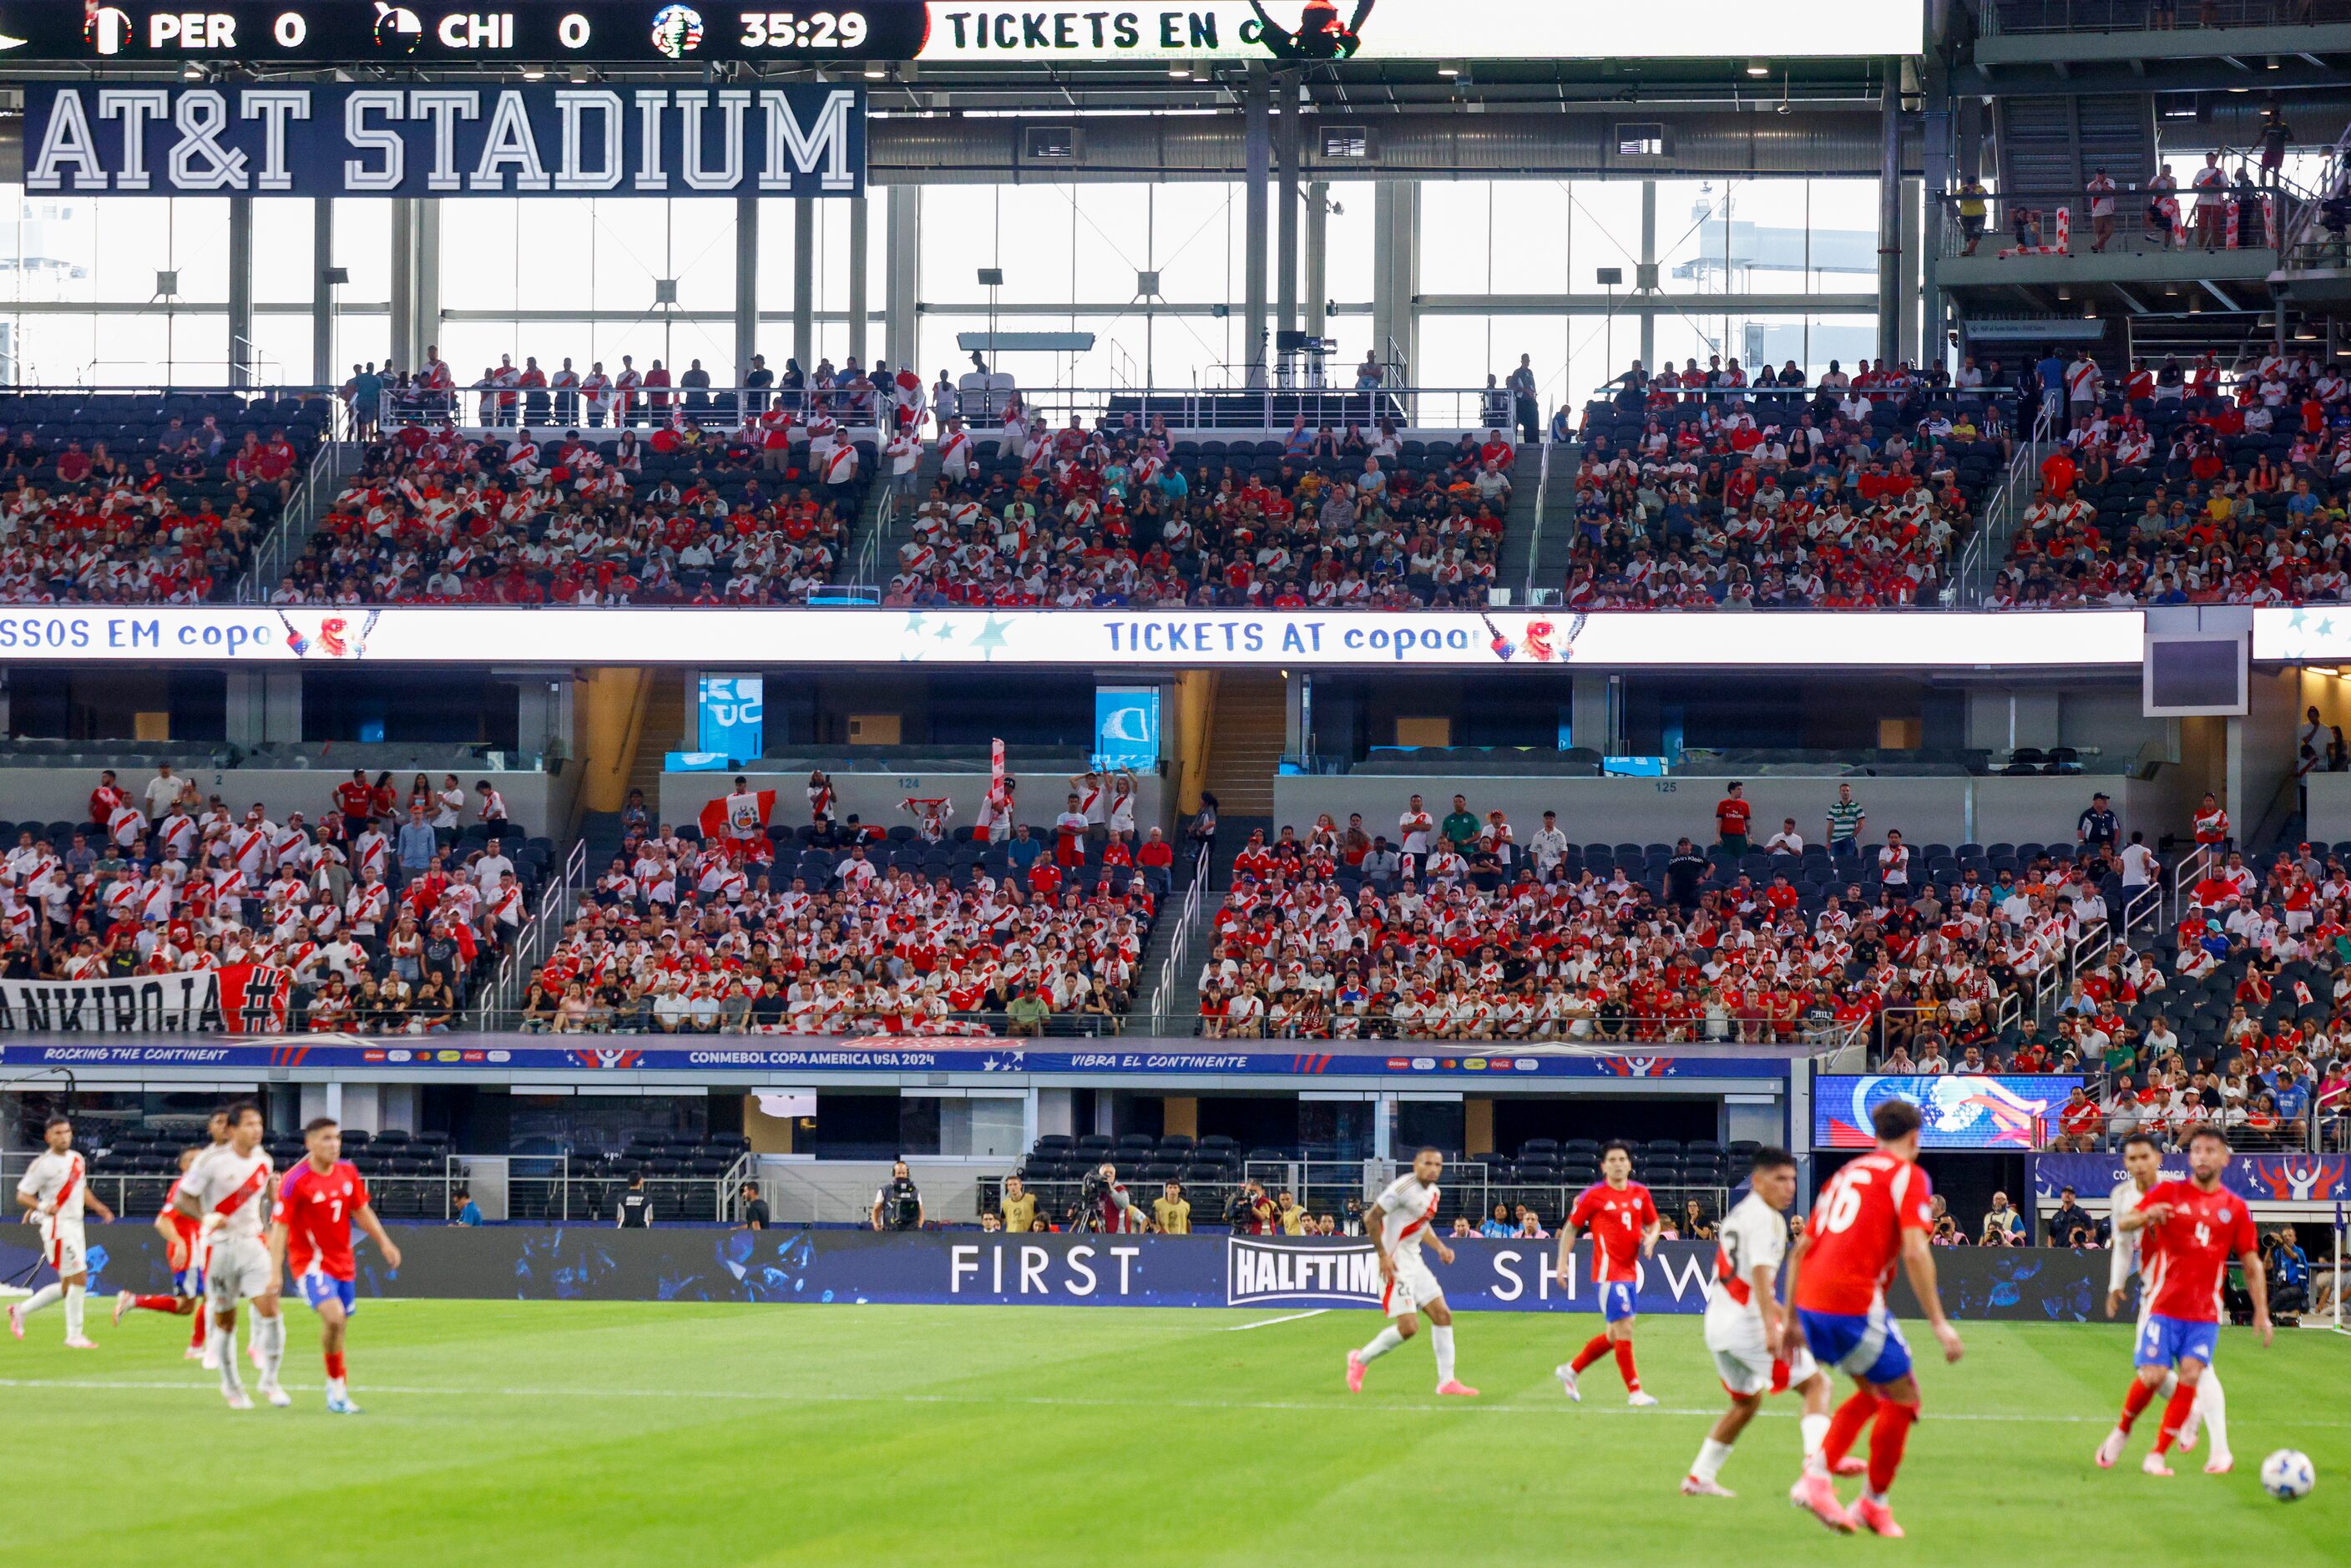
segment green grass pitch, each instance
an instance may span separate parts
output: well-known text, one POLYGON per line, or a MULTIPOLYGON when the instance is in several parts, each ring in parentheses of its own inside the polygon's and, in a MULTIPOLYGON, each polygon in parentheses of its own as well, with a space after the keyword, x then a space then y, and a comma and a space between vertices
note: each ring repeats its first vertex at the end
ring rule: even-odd
POLYGON ((36 1317, 22 1345, 0 1338, 0 1468, 16 1538, 56 1560, 118 1563, 274 1559, 326 1563, 1289 1564, 1889 1561, 1958 1563, 2341 1563, 2351 1556, 2351 1337, 2288 1331, 2266 1352, 2241 1329, 2221 1341, 2238 1472, 2205 1477, 2199 1450, 2169 1482, 2137 1473, 2155 1418, 2143 1422, 2126 1469, 2102 1473, 2090 1461, 2128 1376, 2126 1328, 1967 1324, 1968 1359, 1922 1368, 1927 1408, 1894 1498, 1908 1541, 1835 1540, 1784 1501, 1798 1442, 1792 1399, 1773 1400, 1723 1472, 1737 1500, 1685 1499, 1675 1490, 1721 1398, 1694 1318, 1648 1319, 1639 1340, 1645 1380, 1663 1407, 1630 1412, 1610 1362, 1591 1369, 1581 1406, 1563 1399, 1550 1371, 1597 1326, 1590 1315, 1467 1314, 1459 1322, 1460 1372, 1484 1396, 1438 1402, 1425 1337, 1376 1364, 1362 1396, 1343 1391, 1343 1352, 1374 1332, 1372 1314, 1064 1308, 931 1308, 368 1301, 352 1327, 353 1419, 324 1413, 313 1320, 290 1307, 289 1409, 228 1413, 207 1375, 181 1359, 185 1321, 136 1313, 114 1329, 93 1311, 97 1352, 65 1352, 55 1311, 36 1317), (2262 1495, 2254 1474, 2263 1454, 2287 1445, 2310 1453, 2321 1479, 2311 1499, 2286 1506, 2262 1495))

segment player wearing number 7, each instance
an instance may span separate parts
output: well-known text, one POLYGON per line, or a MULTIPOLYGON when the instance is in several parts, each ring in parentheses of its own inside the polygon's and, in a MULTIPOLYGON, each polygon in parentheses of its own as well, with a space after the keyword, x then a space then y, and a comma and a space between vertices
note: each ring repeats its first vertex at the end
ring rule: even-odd
POLYGON ((1883 1537, 1902 1537, 1886 1500, 1921 1405, 1909 1352, 1884 1293, 1898 1260, 1949 1363, 1961 1359, 1963 1343, 1941 1307, 1929 1241, 1933 1224, 1931 1184, 1916 1164, 1922 1121, 1917 1105, 1887 1100, 1871 1115, 1876 1147, 1835 1171, 1818 1194, 1810 1224, 1789 1258, 1788 1296, 1795 1310, 1783 1330, 1782 1354, 1790 1359, 1807 1347, 1820 1364, 1843 1370, 1854 1378, 1857 1390, 1834 1412, 1825 1439, 1807 1458, 1792 1497, 1832 1529, 1846 1534, 1864 1527, 1883 1537), (1872 1427, 1866 1481, 1850 1512, 1839 1507, 1830 1478, 1866 1425, 1872 1427))
POLYGON ((344 1347, 349 1318, 357 1310, 356 1268, 350 1230, 354 1219, 377 1245, 388 1268, 397 1270, 402 1258, 371 1207, 364 1179, 352 1165, 340 1159, 340 1131, 335 1120, 320 1116, 304 1127, 307 1157, 288 1170, 280 1187, 269 1242, 273 1280, 283 1276, 289 1264, 298 1289, 321 1320, 328 1409, 334 1414, 359 1414, 348 1396, 344 1347))
POLYGON ((1572 1243, 1579 1230, 1587 1231, 1593 1241, 1592 1279, 1599 1293, 1605 1328, 1581 1350, 1572 1363, 1555 1367, 1555 1375, 1571 1399, 1580 1402, 1580 1373, 1613 1351, 1632 1406, 1654 1406, 1658 1400, 1643 1390, 1635 1362, 1632 1336, 1636 1321, 1635 1291, 1640 1259, 1652 1255, 1663 1224, 1648 1188, 1629 1179, 1632 1164, 1629 1144, 1614 1140, 1604 1147, 1601 1163, 1603 1180, 1583 1191, 1560 1229, 1555 1277, 1563 1287, 1571 1284, 1572 1243))
POLYGON ((2167 1374, 2176 1368, 2177 1386, 2167 1404, 2154 1450, 2142 1462, 2146 1474, 2166 1477, 2173 1475, 2165 1457, 2176 1443, 2196 1404, 2198 1389, 2213 1359, 2221 1315, 2221 1290, 2231 1255, 2240 1259, 2252 1307, 2252 1325, 2265 1346, 2273 1340, 2265 1278, 2256 1231, 2246 1204, 2220 1183, 2231 1154, 2224 1135, 2208 1126, 2190 1134, 2188 1152, 2192 1179, 2164 1181, 2153 1186, 2136 1208, 2116 1219, 2116 1243, 2134 1232, 2141 1236, 2142 1281, 2149 1301, 2135 1354, 2137 1375, 2125 1400, 2121 1421, 2096 1450, 2096 1464, 2109 1469, 2120 1457, 2130 1425, 2152 1400, 2167 1374))

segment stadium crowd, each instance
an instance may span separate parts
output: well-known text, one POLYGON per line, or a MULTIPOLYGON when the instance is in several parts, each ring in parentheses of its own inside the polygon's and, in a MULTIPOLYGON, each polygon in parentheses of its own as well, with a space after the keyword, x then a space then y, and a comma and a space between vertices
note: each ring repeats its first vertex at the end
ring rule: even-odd
POLYGON ((448 1028, 486 961, 511 942, 530 915, 527 901, 547 853, 507 823, 499 793, 485 779, 468 795, 455 776, 416 775, 404 791, 387 772, 371 782, 362 770, 335 787, 314 820, 298 810, 277 823, 259 802, 240 810, 165 764, 137 790, 107 769, 91 790, 83 821, 16 825, 0 868, 0 973, 13 978, 81 981, 254 966, 287 972, 291 1028, 366 1033, 423 1033, 448 1028))

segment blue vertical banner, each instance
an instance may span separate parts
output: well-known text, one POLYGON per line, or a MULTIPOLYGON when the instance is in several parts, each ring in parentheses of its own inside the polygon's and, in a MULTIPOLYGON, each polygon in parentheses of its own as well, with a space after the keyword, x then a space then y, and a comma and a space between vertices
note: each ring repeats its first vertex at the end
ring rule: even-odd
POLYGON ((1092 764, 1098 768, 1147 771, 1155 769, 1160 754, 1161 691, 1154 687, 1098 687, 1092 764))
POLYGON ((705 675, 700 676, 697 706, 699 747, 703 753, 726 757, 736 762, 759 758, 764 752, 764 678, 758 675, 705 675))

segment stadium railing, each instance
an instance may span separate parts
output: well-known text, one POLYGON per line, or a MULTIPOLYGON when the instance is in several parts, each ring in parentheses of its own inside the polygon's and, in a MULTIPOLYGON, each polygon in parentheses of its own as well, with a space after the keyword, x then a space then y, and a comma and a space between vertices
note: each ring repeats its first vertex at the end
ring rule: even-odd
MULTIPOLYGON (((2158 228, 2148 221, 2153 193, 2127 182, 2140 171, 2108 170, 2116 182, 2112 233, 2102 250, 2093 250, 2098 240, 2089 195, 1984 193, 1975 198, 1987 205, 1985 225, 1972 253, 1976 259, 2008 259, 2062 254, 2078 259, 2093 255, 2152 256, 2207 248, 2197 218, 2198 204, 2188 182, 2201 162, 2174 165, 2183 188, 2166 193, 2178 204, 2177 223, 2158 228)), ((2300 187, 2282 179, 2274 187, 2229 186, 2216 224, 2214 253, 2271 257, 2311 199, 2300 187)), ((1965 193, 1935 192, 1945 214, 1941 256, 1948 259, 1967 257, 1969 240, 1959 211, 1965 193)), ((2252 154, 2223 152, 2225 169, 2252 154)))
POLYGON ((517 1009, 529 977, 538 973, 579 904, 589 880, 585 840, 575 841, 559 874, 549 880, 517 939, 509 944, 488 984, 484 987, 474 1012, 473 1028, 485 1029, 495 1027, 489 1020, 517 1009))
POLYGON ((2072 32, 2179 31, 2284 26, 2321 25, 2351 21, 2351 0, 2179 0, 2159 6, 2151 0, 1991 0, 1977 8, 1985 35, 2072 32), (2155 19, 2158 9, 2167 16, 2160 28, 2155 19))
POLYGON ((1205 844, 1196 856, 1171 936, 1171 944, 1154 990, 1149 1009, 1155 1033, 1165 1034, 1182 993, 1186 962, 1201 925, 1202 914, 1211 873, 1212 853, 1205 844))

